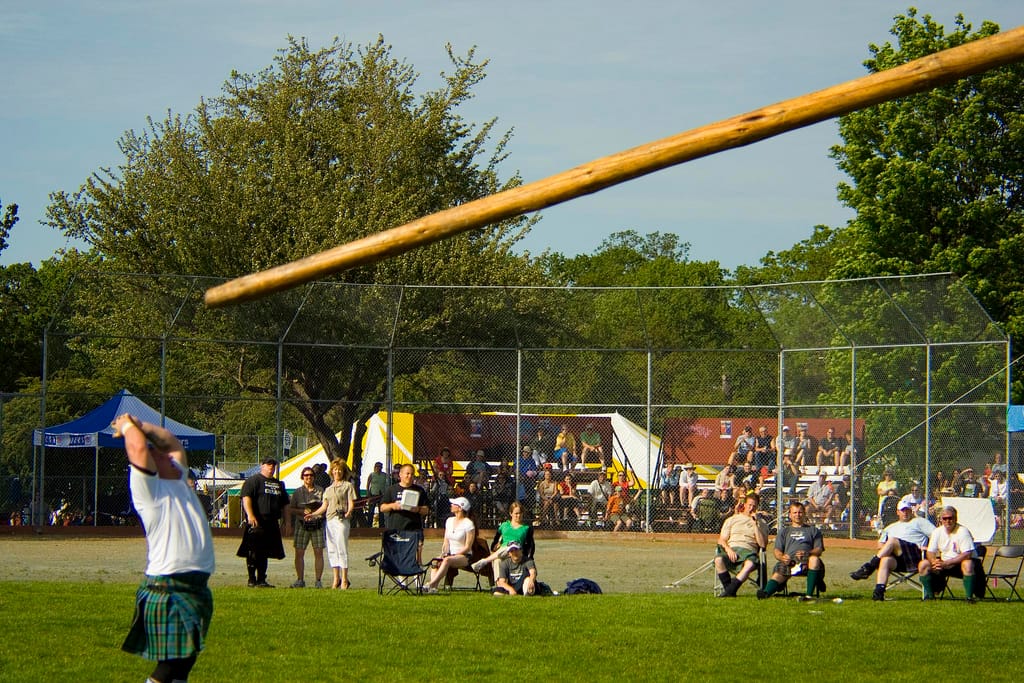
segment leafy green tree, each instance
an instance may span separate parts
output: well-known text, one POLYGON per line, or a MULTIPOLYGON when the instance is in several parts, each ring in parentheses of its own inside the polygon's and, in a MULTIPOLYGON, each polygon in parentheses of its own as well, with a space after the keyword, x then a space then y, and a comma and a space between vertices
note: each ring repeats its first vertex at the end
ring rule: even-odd
MULTIPOLYGON (((835 231, 833 276, 852 276, 952 271, 961 276, 986 309, 1016 337, 1024 333, 1024 277, 1019 266, 1024 253, 1024 64, 1016 63, 925 92, 842 116, 838 126, 843 143, 834 147, 831 154, 851 180, 839 186, 839 198, 857 213, 846 229, 835 231)), ((895 18, 892 42, 870 46, 871 57, 864 63, 870 72, 878 72, 941 50, 999 32, 998 25, 985 21, 977 32, 959 15, 949 34, 928 15, 919 16, 914 8, 895 18)))
MULTIPOLYGON (((10 204, 5 207, 0 215, 0 253, 10 245, 8 241, 10 232, 19 219, 17 215, 18 208, 17 204, 10 204)), ((2 202, 0 202, 0 207, 3 207, 2 202)))
MULTIPOLYGON (((277 265, 518 184, 520 178, 499 179, 498 165, 505 159, 508 134, 493 138, 495 119, 475 126, 456 113, 483 77, 486 62, 449 52, 452 68, 438 89, 415 95, 417 75, 410 65, 396 59, 382 39, 359 49, 340 41, 314 51, 304 41, 292 40, 267 69, 256 74, 232 74, 219 97, 202 101, 192 114, 151 121, 144 132, 129 131, 119 140, 124 159, 119 168, 99 170, 75 193, 54 193, 48 212, 49 224, 90 244, 119 271, 236 276, 277 265)), ((541 277, 527 258, 514 255, 511 248, 533 223, 528 218, 503 222, 338 276, 338 288, 317 288, 307 306, 317 313, 295 317, 308 290, 288 292, 256 304, 214 313, 195 307, 176 312, 172 305, 188 294, 152 295, 174 319, 174 328, 227 339, 282 340, 340 345, 332 348, 288 345, 281 360, 286 401, 307 421, 332 458, 347 452, 349 428, 379 407, 384 395, 385 351, 364 348, 374 339, 386 346, 390 337, 381 333, 386 313, 396 311, 386 284, 527 284, 541 277)), ((202 359, 182 350, 177 388, 195 390, 212 384, 227 395, 275 396, 278 359, 272 345, 210 345, 202 359), (186 374, 198 362, 203 370, 186 374)), ((401 340, 425 343, 458 329, 475 336, 478 345, 508 334, 507 310, 478 305, 469 294, 447 297, 438 291, 420 290, 402 299, 401 340)), ((122 318, 92 321, 97 327, 126 325, 122 318)), ((397 373, 415 373, 418 364, 397 367, 397 373)))

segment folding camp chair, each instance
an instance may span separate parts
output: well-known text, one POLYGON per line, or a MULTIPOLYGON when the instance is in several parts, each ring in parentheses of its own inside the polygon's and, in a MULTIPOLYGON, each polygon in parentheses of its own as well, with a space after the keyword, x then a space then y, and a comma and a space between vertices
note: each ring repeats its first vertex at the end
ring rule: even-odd
POLYGON ((417 563, 417 553, 419 536, 416 532, 387 530, 382 534, 382 551, 366 559, 371 567, 375 565, 379 568, 378 585, 378 593, 383 596, 387 579, 391 581, 386 594, 405 593, 419 594, 423 586, 427 567, 417 563))
POLYGON ((987 575, 991 582, 987 584, 987 593, 994 599, 999 599, 993 589, 997 585, 999 580, 1004 581, 1010 592, 1005 599, 1010 602, 1015 596, 1017 600, 1024 600, 1016 587, 1024 562, 1024 545, 1007 545, 998 547, 993 554, 987 575), (996 572, 996 565, 1002 557, 1000 564, 1001 570, 996 572))
POLYGON ((887 590, 894 587, 905 584, 912 585, 916 590, 923 591, 923 588, 919 580, 916 568, 912 570, 902 571, 896 569, 890 570, 889 578, 886 587, 887 590))
MULTIPOLYGON (((974 546, 978 557, 973 559, 975 580, 974 587, 974 599, 980 599, 985 596, 987 579, 987 575, 984 568, 984 560, 987 555, 987 546, 979 545, 974 546)), ((966 595, 962 598, 957 595, 949 576, 933 575, 932 582, 935 595, 941 599, 949 598, 954 600, 967 599, 966 595)))
MULTIPOLYGON (((755 589, 764 589, 770 572, 767 566, 767 557, 765 548, 760 548, 758 552, 758 567, 750 573, 745 581, 753 584, 755 589)), ((718 598, 723 590, 714 567, 714 560, 711 560, 713 595, 718 598)), ((731 574, 735 575, 736 571, 730 571, 731 574)))
MULTIPOLYGON (((479 592, 485 590, 480 579, 487 578, 489 587, 494 585, 493 567, 489 564, 478 572, 472 569, 472 565, 460 568, 452 568, 448 570, 444 583, 446 589, 450 591, 462 590, 475 591, 479 592), (455 587, 454 581, 460 572, 470 573, 475 580, 475 586, 455 587)), ((478 535, 473 546, 471 559, 484 558, 490 554, 490 550, 485 540, 478 535)))

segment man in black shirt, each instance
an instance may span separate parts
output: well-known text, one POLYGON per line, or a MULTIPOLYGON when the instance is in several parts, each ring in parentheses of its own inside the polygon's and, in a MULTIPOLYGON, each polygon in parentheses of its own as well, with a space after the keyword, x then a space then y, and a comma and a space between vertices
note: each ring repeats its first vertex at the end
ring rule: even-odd
POLYGON ((284 483, 274 477, 278 462, 273 458, 265 458, 261 464, 260 471, 245 480, 241 490, 241 499, 246 521, 242 542, 237 552, 237 556, 246 558, 249 587, 273 588, 267 580, 268 558, 283 559, 285 555, 279 523, 283 512, 288 505, 289 499, 284 483))
POLYGON ((412 464, 406 463, 400 469, 398 483, 389 487, 382 496, 380 507, 381 512, 386 513, 385 529, 400 530, 417 532, 418 536, 417 563, 422 563, 423 529, 423 517, 430 512, 430 502, 426 490, 413 482, 414 468, 412 464))

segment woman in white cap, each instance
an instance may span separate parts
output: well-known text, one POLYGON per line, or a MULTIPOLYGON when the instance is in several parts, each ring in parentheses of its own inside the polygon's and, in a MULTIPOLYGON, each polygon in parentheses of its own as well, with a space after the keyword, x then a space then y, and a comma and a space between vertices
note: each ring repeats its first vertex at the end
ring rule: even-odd
POLYGON ((451 516, 445 521, 445 533, 442 548, 441 556, 432 562, 433 569, 430 581, 426 588, 428 593, 436 593, 440 582, 446 577, 450 569, 467 567, 470 563, 470 558, 476 535, 475 525, 468 515, 471 506, 469 500, 464 497, 450 498, 450 506, 451 516))

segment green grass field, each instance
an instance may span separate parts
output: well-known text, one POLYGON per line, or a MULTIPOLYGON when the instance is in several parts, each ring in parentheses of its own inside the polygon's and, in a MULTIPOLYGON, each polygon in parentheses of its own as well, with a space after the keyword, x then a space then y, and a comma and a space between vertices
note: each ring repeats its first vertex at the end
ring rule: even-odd
MULTIPOLYGON (((947 680, 1013 680, 1024 617, 1024 605, 990 602, 971 605, 961 601, 920 602, 912 590, 894 590, 891 601, 873 604, 864 590, 834 593, 813 604, 780 597, 758 603, 751 594, 729 601, 703 594, 673 592, 516 599, 460 592, 435 596, 378 596, 374 591, 258 591, 236 587, 215 588, 215 614, 206 649, 193 672, 192 681, 277 681, 490 680, 509 677, 527 680, 800 680, 845 681, 942 677, 947 680)), ((130 620, 135 584, 113 583, 0 582, 0 609, 5 636, 0 641, 0 681, 144 681, 152 664, 119 649, 130 620)))

